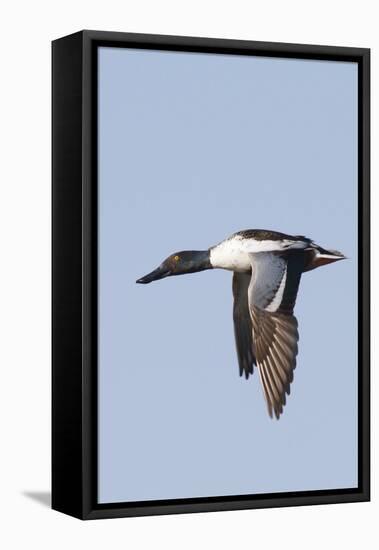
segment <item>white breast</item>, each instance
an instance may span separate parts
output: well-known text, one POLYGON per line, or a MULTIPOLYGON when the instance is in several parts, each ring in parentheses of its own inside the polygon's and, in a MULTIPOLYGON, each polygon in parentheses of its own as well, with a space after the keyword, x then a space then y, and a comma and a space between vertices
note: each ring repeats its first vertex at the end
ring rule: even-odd
POLYGON ((246 239, 239 235, 235 235, 230 238, 223 241, 214 247, 210 249, 210 260, 213 267, 243 272, 250 271, 251 267, 251 259, 249 255, 264 252, 272 252, 293 249, 303 249, 310 245, 308 242, 288 239, 278 240, 258 240, 251 238, 246 239))
POLYGON ((214 247, 210 249, 210 262, 214 268, 220 268, 234 271, 243 272, 251 271, 251 263, 249 254, 246 250, 240 238, 232 238, 222 242, 214 247))

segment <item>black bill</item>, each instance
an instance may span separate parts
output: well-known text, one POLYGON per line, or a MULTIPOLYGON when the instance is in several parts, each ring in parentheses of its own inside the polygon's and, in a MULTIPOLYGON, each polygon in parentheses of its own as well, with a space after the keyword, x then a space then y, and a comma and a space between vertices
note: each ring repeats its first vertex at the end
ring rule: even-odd
POLYGON ((155 281, 166 277, 170 275, 171 273, 170 271, 162 267, 159 267, 153 271, 137 280, 136 283, 143 284, 147 284, 153 281, 155 281))

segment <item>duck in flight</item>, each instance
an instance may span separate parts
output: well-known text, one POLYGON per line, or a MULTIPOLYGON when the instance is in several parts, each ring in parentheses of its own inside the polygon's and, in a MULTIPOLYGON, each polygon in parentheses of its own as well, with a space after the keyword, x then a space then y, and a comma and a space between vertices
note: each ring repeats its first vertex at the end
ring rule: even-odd
POLYGON ((323 248, 304 236, 293 236, 274 231, 253 229, 240 231, 216 245, 204 251, 183 251, 170 255, 158 268, 135 282, 145 284, 170 276, 190 273, 217 268, 233 271, 233 282, 232 286, 234 299, 233 314, 235 339, 240 373, 248 379, 257 365, 270 417, 280 417, 289 394, 298 351, 298 324, 293 312, 302 273, 345 258, 340 252, 323 248))

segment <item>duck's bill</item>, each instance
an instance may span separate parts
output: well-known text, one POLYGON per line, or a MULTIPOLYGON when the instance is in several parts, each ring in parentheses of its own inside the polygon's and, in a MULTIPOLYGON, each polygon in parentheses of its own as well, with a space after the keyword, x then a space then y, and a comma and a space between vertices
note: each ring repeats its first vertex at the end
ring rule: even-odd
POLYGON ((158 268, 143 277, 142 277, 136 281, 136 283, 143 284, 147 284, 154 281, 164 278, 170 275, 171 273, 170 271, 161 267, 158 267, 158 268))

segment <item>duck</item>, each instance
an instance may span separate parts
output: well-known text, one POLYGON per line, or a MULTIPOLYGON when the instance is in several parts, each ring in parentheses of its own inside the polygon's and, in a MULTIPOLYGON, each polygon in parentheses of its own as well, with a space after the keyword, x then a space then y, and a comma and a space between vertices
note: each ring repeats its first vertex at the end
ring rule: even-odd
POLYGON ((187 274, 213 269, 221 269, 232 271, 233 317, 235 343, 240 375, 248 379, 257 368, 269 416, 279 420, 293 381, 299 342, 298 321, 294 314, 295 304, 302 275, 306 272, 346 258, 340 251, 322 248, 312 240, 302 235, 291 235, 277 231, 256 229, 248 229, 236 232, 216 245, 202 251, 186 250, 169 255, 155 270, 135 281, 139 284, 146 284, 172 276, 187 274))

